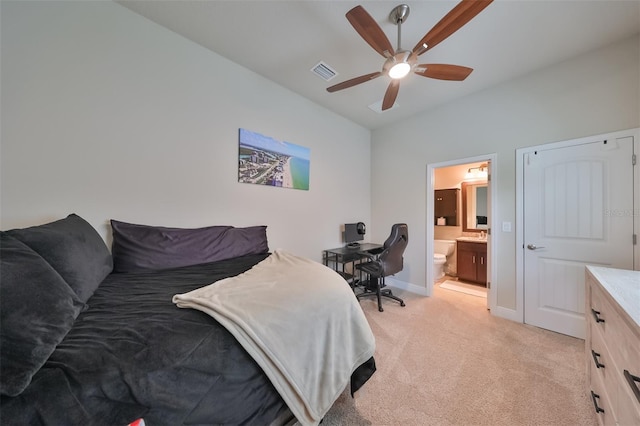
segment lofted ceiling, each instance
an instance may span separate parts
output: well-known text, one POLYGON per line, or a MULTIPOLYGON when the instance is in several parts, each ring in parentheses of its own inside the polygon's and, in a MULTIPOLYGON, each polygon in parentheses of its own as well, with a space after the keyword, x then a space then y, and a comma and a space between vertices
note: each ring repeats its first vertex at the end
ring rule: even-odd
MULTIPOLYGON (((334 93, 328 93, 326 88, 347 79, 381 70, 384 59, 362 39, 347 20, 344 14, 357 5, 362 5, 380 26, 393 46, 397 48, 397 27, 389 19, 390 12, 401 1, 288 1, 152 0, 116 0, 119 4, 335 112, 367 128, 373 129, 399 121, 431 108, 640 33, 640 0, 496 0, 468 23, 441 43, 419 57, 419 63, 446 63, 471 67, 475 70, 462 82, 437 80, 411 74, 402 80, 395 107, 380 113, 379 107, 390 79, 386 76, 334 93), (322 60, 339 74, 328 82, 309 71, 322 60), (378 102, 378 112, 368 107, 378 102)), ((459 3, 454 0, 408 1, 411 13, 402 25, 402 49, 410 49, 443 17, 459 3)))

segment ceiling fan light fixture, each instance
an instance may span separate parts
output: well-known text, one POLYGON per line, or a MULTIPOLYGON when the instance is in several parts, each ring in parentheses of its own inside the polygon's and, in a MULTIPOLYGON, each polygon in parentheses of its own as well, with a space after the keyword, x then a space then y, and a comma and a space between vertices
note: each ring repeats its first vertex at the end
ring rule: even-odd
POLYGON ((399 62, 401 63, 397 63, 390 68, 388 74, 392 79, 399 79, 403 78, 410 72, 411 68, 411 67, 408 63, 404 62, 399 62))
POLYGON ((410 73, 416 62, 417 58, 411 51, 399 50, 394 56, 387 59, 383 66, 383 72, 393 79, 401 79, 410 73))

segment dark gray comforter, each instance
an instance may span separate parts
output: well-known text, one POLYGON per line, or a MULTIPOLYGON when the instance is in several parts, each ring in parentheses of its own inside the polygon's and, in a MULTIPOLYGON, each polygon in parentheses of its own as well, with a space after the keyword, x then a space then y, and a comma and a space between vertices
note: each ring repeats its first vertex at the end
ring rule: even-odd
MULTIPOLYGON (((88 302, 88 308, 78 316, 72 328, 42 368, 36 373, 27 389, 17 397, 1 397, 0 418, 1 425, 125 425, 142 416, 148 425, 213 424, 237 425, 242 424, 266 425, 286 411, 286 406, 263 372, 228 331, 209 316, 199 311, 177 308, 171 301, 173 295, 190 291, 218 280, 244 272, 269 255, 252 255, 223 261, 160 271, 113 273, 104 280, 88 302)), ((352 375, 352 392, 361 386, 376 369, 372 358, 352 375)))

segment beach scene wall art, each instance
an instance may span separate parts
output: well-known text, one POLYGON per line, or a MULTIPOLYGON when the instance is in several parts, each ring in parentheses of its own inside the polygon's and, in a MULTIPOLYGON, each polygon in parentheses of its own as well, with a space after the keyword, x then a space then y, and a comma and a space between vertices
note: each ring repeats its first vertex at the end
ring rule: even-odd
POLYGON ((310 149, 293 143, 282 141, 254 132, 240 128, 239 137, 238 182, 304 190, 309 190, 310 149))

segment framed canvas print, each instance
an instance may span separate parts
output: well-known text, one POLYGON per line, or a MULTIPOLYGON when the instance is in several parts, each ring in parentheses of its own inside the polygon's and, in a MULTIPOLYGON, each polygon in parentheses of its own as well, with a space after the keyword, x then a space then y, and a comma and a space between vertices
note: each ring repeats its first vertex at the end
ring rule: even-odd
POLYGON ((305 190, 309 190, 310 149, 293 143, 282 141, 254 132, 240 128, 239 137, 238 182, 247 183, 305 190))

